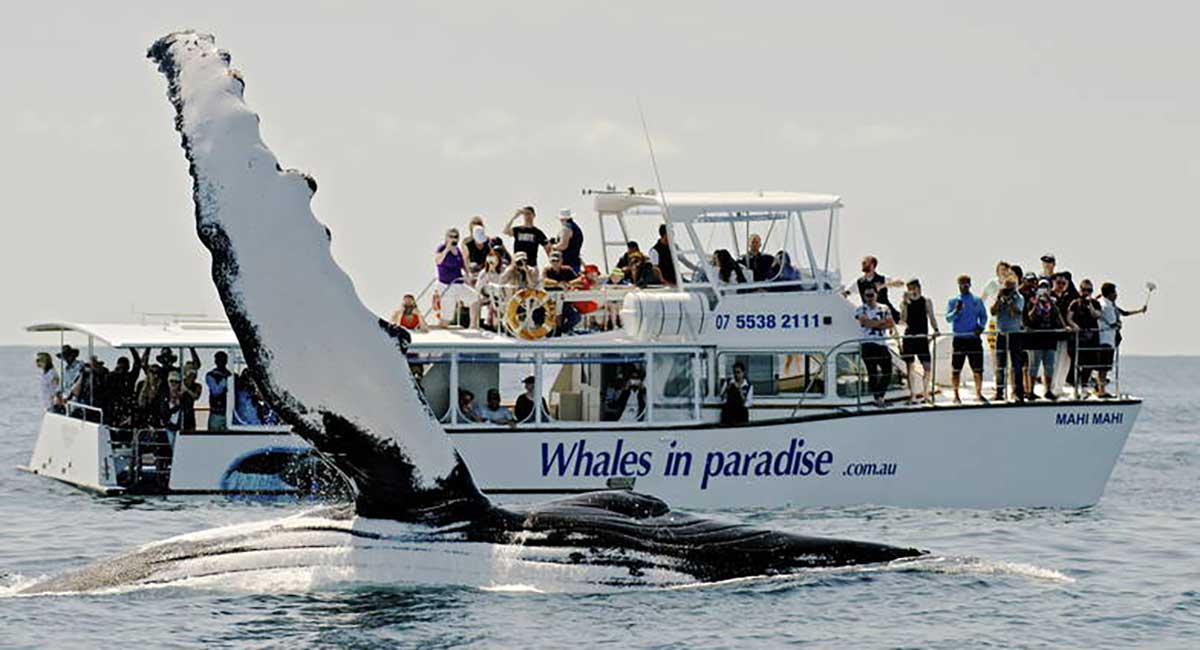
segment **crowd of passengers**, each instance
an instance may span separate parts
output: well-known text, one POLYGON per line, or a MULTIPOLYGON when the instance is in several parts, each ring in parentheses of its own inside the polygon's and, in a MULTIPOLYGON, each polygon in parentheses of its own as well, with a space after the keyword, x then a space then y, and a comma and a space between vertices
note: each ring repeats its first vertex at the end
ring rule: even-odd
POLYGON ((41 396, 46 410, 91 420, 101 419, 104 424, 121 429, 151 429, 164 431, 172 445, 178 431, 196 431, 196 404, 207 391, 208 413, 207 430, 219 431, 228 429, 227 402, 231 378, 234 386, 233 424, 241 426, 279 423, 279 418, 265 402, 247 368, 236 379, 228 366, 227 352, 217 351, 213 357, 214 367, 205 373, 203 384, 198 379, 202 364, 195 349, 189 349, 190 358, 180 366, 178 356, 169 348, 163 348, 155 358, 148 347, 142 354, 130 349, 130 357, 120 356, 110 370, 104 360, 94 355, 86 362, 80 360, 80 350, 64 344, 56 357, 60 360, 61 374, 49 353, 39 352, 35 361, 40 371, 41 396))
MULTIPOLYGON (((632 240, 609 275, 602 275, 597 265, 586 263, 582 256, 584 236, 570 209, 559 210, 559 231, 552 238, 536 225, 536 210, 530 205, 516 211, 503 229, 503 235, 511 239, 511 252, 502 237, 489 235, 481 216, 472 217, 466 229, 467 235, 465 243, 457 228, 450 228, 434 253, 436 277, 433 299, 437 322, 426 324, 414 294, 405 294, 401 307, 393 313, 391 322, 411 330, 426 332, 430 326, 447 327, 457 320, 461 309, 468 311, 469 328, 497 331, 497 323, 510 297, 522 289, 568 290, 592 290, 608 287, 640 288, 677 285, 680 280, 666 225, 660 225, 657 239, 647 252, 632 240), (546 254, 546 266, 539 267, 540 254, 546 254)), ((747 252, 736 259, 727 249, 716 250, 709 259, 722 284, 798 281, 799 273, 784 250, 772 255, 764 252, 762 237, 753 233, 747 241, 747 252)), ((585 331, 606 330, 620 327, 619 301, 564 300, 551 335, 562 335, 585 331)), ((678 263, 698 282, 706 281, 704 269, 681 258, 678 263)))
MULTIPOLYGON (((1078 386, 1083 398, 1095 378, 1095 395, 1100 398, 1114 397, 1107 390, 1108 378, 1121 337, 1122 317, 1146 313, 1148 305, 1132 311, 1119 308, 1117 288, 1112 282, 1101 283, 1097 299, 1093 282, 1084 278, 1077 287, 1071 272, 1058 269, 1055 254, 1042 255, 1040 274, 1002 260, 978 296, 972 292, 972 277, 963 274, 956 278, 957 294, 949 299, 943 316, 953 332, 951 361, 954 403, 961 403, 959 390, 963 366, 970 365, 978 402, 988 403, 982 392, 986 332, 995 363, 995 390, 991 400, 1005 401, 1007 384, 1012 381, 1012 399, 1018 402, 1042 399, 1057 400, 1053 382, 1057 362, 1069 364, 1065 383, 1078 386), (1033 389, 1040 382, 1044 390, 1040 397, 1033 389), (1059 359, 1060 347, 1067 358, 1059 359)), ((868 387, 878 407, 886 406, 884 399, 893 375, 888 340, 900 335, 900 356, 907 365, 911 402, 933 397, 915 389, 914 364, 922 365, 925 377, 931 377, 930 337, 940 333, 934 301, 923 295, 921 282, 915 278, 906 282, 890 280, 877 271, 878 259, 869 255, 863 259, 857 289, 862 303, 855 313, 862 332, 861 356, 868 375, 868 387), (906 289, 898 307, 889 298, 888 288, 906 289)))

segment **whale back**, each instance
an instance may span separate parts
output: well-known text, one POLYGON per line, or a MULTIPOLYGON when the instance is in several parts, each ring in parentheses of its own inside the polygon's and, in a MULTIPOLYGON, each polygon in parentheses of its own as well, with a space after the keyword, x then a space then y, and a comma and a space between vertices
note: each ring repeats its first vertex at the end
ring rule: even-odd
POLYGON ((230 66, 230 55, 216 48, 212 36, 180 31, 157 40, 147 53, 168 80, 168 95, 177 112, 175 122, 190 167, 198 237, 212 255, 211 273, 223 306, 259 388, 287 422, 335 463, 353 481, 359 515, 437 521, 466 516, 471 509, 488 507, 465 466, 420 395, 405 360, 407 333, 381 320, 362 303, 349 277, 332 258, 330 232, 313 214, 310 203, 317 186, 310 176, 282 167, 260 137, 258 116, 245 105, 243 77, 230 66))

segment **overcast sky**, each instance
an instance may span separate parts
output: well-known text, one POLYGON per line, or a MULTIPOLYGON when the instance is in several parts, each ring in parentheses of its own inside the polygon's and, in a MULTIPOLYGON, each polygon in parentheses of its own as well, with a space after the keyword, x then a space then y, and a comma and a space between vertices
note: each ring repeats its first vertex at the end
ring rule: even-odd
POLYGON ((203 249, 194 232, 189 179, 162 79, 143 55, 147 46, 164 32, 188 27, 213 33, 245 75, 247 102, 261 115, 264 138, 283 164, 308 171, 320 182, 313 209, 332 230, 334 252, 371 308, 388 313, 404 292, 420 290, 432 273, 431 252, 445 228, 482 213, 493 232, 522 203, 538 205, 548 230, 557 207, 574 207, 594 244, 594 216, 579 189, 611 182, 648 188, 653 182, 634 97, 642 97, 667 190, 770 189, 838 193, 844 201, 841 253, 847 278, 865 252, 880 256, 883 274, 920 277, 934 299, 947 298, 960 271, 983 279, 1002 257, 1035 269, 1039 255, 1052 250, 1075 276, 1118 282, 1126 308, 1140 307, 1147 279, 1160 285, 1148 317, 1128 321, 1124 349, 1132 353, 1200 353, 1200 339, 1181 334, 1200 319, 1192 279, 1200 277, 1196 220, 1200 179, 1200 106, 1198 4, 1024 3, 554 2, 465 3, 218 2, 22 3, 7 8, 0 30, 0 55, 7 63, 0 123, 4 234, 0 239, 0 343, 52 342, 21 330, 35 319, 130 321, 136 312, 221 312, 203 249))

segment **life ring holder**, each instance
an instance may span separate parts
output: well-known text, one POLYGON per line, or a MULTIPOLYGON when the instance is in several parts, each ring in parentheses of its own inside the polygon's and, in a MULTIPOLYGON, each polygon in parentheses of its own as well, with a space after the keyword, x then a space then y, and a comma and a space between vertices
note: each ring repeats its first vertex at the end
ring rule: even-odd
POLYGON ((505 310, 504 322, 510 333, 523 340, 539 340, 546 337, 557 327, 557 303, 545 290, 529 288, 519 290, 508 300, 505 310), (533 321, 533 314, 539 309, 543 309, 544 317, 540 325, 533 321))

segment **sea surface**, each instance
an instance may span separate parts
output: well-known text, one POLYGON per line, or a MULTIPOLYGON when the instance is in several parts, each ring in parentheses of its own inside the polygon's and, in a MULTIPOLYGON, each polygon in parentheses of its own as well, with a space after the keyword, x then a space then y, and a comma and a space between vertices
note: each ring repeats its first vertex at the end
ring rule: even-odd
POLYGON ((100 498, 15 469, 28 461, 40 419, 32 348, 0 348, 0 648, 244 647, 729 648, 765 647, 910 648, 1046 647, 1059 648, 1200 648, 1200 453, 1198 445, 1200 358, 1128 358, 1124 362, 1122 388, 1145 397, 1145 407, 1100 504, 1088 509, 923 510, 875 507, 722 511, 721 516, 803 533, 851 537, 930 549, 934 558, 907 567, 820 571, 677 590, 641 590, 575 595, 412 585, 334 585, 300 590, 166 587, 97 595, 13 597, 21 585, 155 540, 215 526, 280 517, 313 507, 311 503, 232 500, 219 497, 153 498, 100 498))

